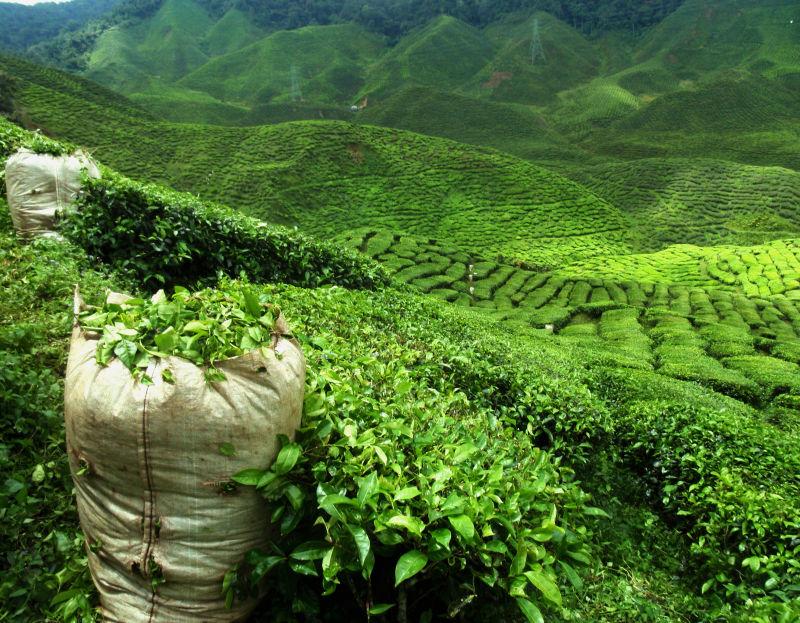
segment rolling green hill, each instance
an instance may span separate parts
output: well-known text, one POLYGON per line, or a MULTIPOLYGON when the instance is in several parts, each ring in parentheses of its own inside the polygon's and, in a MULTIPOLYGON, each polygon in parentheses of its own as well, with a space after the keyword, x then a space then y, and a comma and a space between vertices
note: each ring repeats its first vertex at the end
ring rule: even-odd
POLYGON ((347 109, 363 83, 367 66, 383 52, 384 44, 381 38, 351 24, 328 26, 310 26, 290 31, 279 31, 237 51, 216 58, 182 78, 178 85, 208 93, 219 100, 252 105, 260 103, 301 101, 306 97, 315 104, 337 104, 347 109))
POLYGON ((50 2, 33 5, 24 5, 13 2, 0 2, 0 23, 4 26, 0 32, 0 50, 21 52, 38 43, 52 39, 64 31, 71 32, 82 29, 89 22, 112 11, 122 0, 73 0, 67 7, 60 3, 50 2))
MULTIPOLYGON (((366 122, 442 136, 463 142, 493 147, 535 161, 553 164, 662 157, 705 157, 756 165, 799 168, 796 94, 800 72, 797 6, 788 0, 689 1, 659 8, 666 18, 638 36, 605 29, 588 36, 578 13, 569 16, 569 24, 544 12, 493 10, 478 15, 441 15, 388 38, 374 32, 360 14, 331 25, 327 8, 310 24, 299 20, 292 30, 270 30, 269 19, 281 24, 289 19, 281 7, 256 19, 248 4, 193 0, 167 0, 151 3, 128 18, 97 26, 73 47, 86 48, 83 74, 126 95, 156 115, 175 122, 251 125, 306 119, 361 119, 366 122), (359 103, 367 107, 353 116, 349 106, 359 103)), ((604 20, 615 24, 625 12, 608 6, 604 20)), ((631 21, 649 20, 629 7, 631 21)), ((563 17, 564 7, 551 9, 563 17)))
MULTIPOLYGON (((154 122, 139 108, 105 90, 64 74, 6 58, 0 68, 18 79, 18 105, 28 121, 55 134, 92 147, 98 155, 134 177, 156 179, 238 207, 250 213, 329 236, 365 226, 441 240, 482 257, 524 261, 534 265, 553 266, 583 257, 660 249, 669 244, 750 244, 796 236, 800 178, 790 169, 736 165, 726 161, 658 159, 587 165, 598 157, 577 153, 580 163, 564 169, 585 188, 565 184, 562 177, 509 157, 441 140, 350 123, 332 124, 321 122, 257 128, 226 128, 154 122), (79 121, 90 110, 94 124, 79 121)), ((421 88, 396 95, 396 107, 416 130, 455 135, 470 133, 475 144, 492 141, 499 147, 530 148, 535 138, 538 157, 558 167, 572 153, 544 121, 525 108, 487 102, 468 108, 473 100, 462 98, 463 115, 446 125, 446 95, 421 88), (518 134, 524 123, 536 124, 527 141, 518 134), (494 113, 491 124, 481 123, 486 110, 494 113), (493 130, 497 123, 506 133, 493 130)), ((369 120, 381 110, 366 108, 361 117, 369 120)))
MULTIPOLYGON (((250 214, 328 236, 360 227, 392 228, 399 232, 444 239, 464 250, 536 264, 551 265, 591 255, 628 252, 636 241, 627 219, 618 209, 558 174, 510 156, 418 134, 341 122, 305 122, 253 128, 230 128, 154 122, 125 107, 107 108, 60 89, 61 74, 41 73, 34 84, 28 77, 16 96, 31 121, 58 136, 86 145, 108 163, 139 179, 157 179, 240 208, 250 214), (92 109, 96 123, 84 124, 80 118, 92 109)), ((8 61, 3 67, 24 77, 34 66, 8 61)))
MULTIPOLYGON (((718 617, 740 622, 778 615, 789 621, 796 613, 796 521, 799 496, 800 308, 792 292, 800 292, 800 255, 794 242, 778 242, 758 247, 672 248, 647 256, 621 255, 579 261, 549 272, 485 259, 443 240, 398 233, 414 222, 387 230, 347 228, 344 240, 389 267, 399 281, 461 304, 446 305, 393 286, 376 292, 347 289, 376 286, 382 272, 368 259, 294 231, 265 226, 221 206, 155 186, 141 186, 106 169, 103 179, 88 183, 79 211, 61 225, 70 242, 21 245, 12 236, 4 201, 0 201, 0 280, 14 295, 1 297, 2 416, 16 418, 4 443, 14 444, 13 462, 2 456, 10 509, 0 537, 30 544, 9 563, 1 608, 61 616, 60 602, 88 613, 93 595, 84 574, 54 572, 68 566, 80 570, 80 537, 62 491, 68 485, 60 417, 33 418, 57 409, 62 398, 59 377, 66 351, 71 291, 77 279, 89 296, 106 286, 144 290, 175 283, 214 283, 218 270, 243 271, 260 294, 279 304, 298 333, 309 363, 306 426, 342 437, 329 447, 356 448, 359 457, 377 456, 368 469, 384 469, 373 445, 381 444, 400 470, 422 460, 418 444, 428 453, 469 447, 470 457, 517 450, 516 472, 540 444, 594 496, 591 528, 579 533, 588 546, 548 580, 558 589, 560 606, 533 596, 550 619, 566 613, 573 620, 629 621, 647 612, 667 623, 718 617), (63 534, 61 547, 41 551, 39 528, 63 534), (759 530, 731 531, 742 514, 755 519, 759 530), (364 449, 351 430, 372 431, 378 416, 381 424, 364 449), (46 486, 27 477, 44 465, 46 486), (303 286, 262 285, 277 278, 303 286), (692 272, 706 268, 705 282, 693 281, 692 272), (396 427, 399 433, 389 444, 383 435, 396 427), (448 417, 435 432, 426 432, 441 417, 448 417), (401 458, 396 444, 412 443, 401 458), (38 523, 25 520, 31 511, 41 515, 38 523), (489 430, 499 443, 487 447, 489 430), (774 273, 785 289, 773 289, 774 273), (343 287, 316 287, 331 280, 343 287), (156 231, 180 232, 164 239, 156 231), (551 322, 553 332, 536 330, 551 322)), ((299 123, 261 129, 239 153, 258 155, 263 167, 308 172, 326 166, 335 171, 366 169, 377 199, 392 194, 376 171, 394 172, 401 153, 421 158, 418 186, 427 187, 437 178, 426 170, 444 150, 452 163, 522 175, 526 184, 553 187, 565 199, 582 188, 517 159, 397 131, 332 123, 299 123), (254 144, 268 144, 268 152, 255 152, 254 144), (282 149, 292 158, 273 157, 282 149)), ((520 620, 511 601, 496 592, 465 606, 473 621, 520 620)), ((0 152, 4 157, 19 144, 63 149, 0 120, 0 152)), ((324 478, 351 460, 301 437, 301 444, 331 461, 331 469, 308 471, 324 478)), ((315 209, 303 217, 322 234, 334 231, 333 214, 315 209)), ((256 621, 273 619, 283 603, 277 594, 256 613, 256 621)), ((339 614, 355 606, 341 589, 325 607, 339 614)), ((301 538, 316 532, 317 499, 301 538)), ((451 596, 425 597, 424 606, 438 610, 451 596)), ((318 580, 307 579, 304 592, 319 595, 318 580)), ((170 126, 139 120, 163 135, 170 126)), ((481 537, 497 541, 501 523, 481 537)), ((376 556, 393 558, 396 550, 382 549, 376 556)), ((225 176, 213 182, 225 193, 225 176)), ((445 182, 463 188, 464 177, 445 182)), ((478 479, 487 469, 475 460, 478 479)), ((223 280, 223 291, 241 287, 223 280)), ((398 220, 402 213, 374 215, 398 220)), ((574 485, 571 475, 557 488, 574 485)))
POLYGON ((619 208, 635 220, 650 250, 656 250, 667 244, 688 243, 701 245, 720 244, 752 244, 780 238, 797 237, 800 225, 800 174, 793 170, 777 167, 761 167, 703 159, 679 159, 647 158, 628 162, 576 167, 571 171, 574 178, 595 193, 619 208))
POLYGON ((531 16, 527 14, 513 14, 487 27, 485 31, 486 37, 496 45, 497 53, 488 65, 474 77, 473 93, 479 96, 489 95, 493 100, 513 102, 530 105, 548 105, 554 102, 558 93, 591 79, 598 74, 601 64, 601 57, 594 45, 573 28, 545 13, 538 12, 531 16), (532 47, 534 28, 538 28, 542 52, 533 60, 532 47))
POLYGON ((74 613, 90 621, 95 599, 72 506, 60 415, 73 285, 95 300, 106 286, 142 297, 178 286, 243 296, 250 316, 254 303, 280 304, 308 361, 304 425, 290 448, 297 460, 255 479, 273 506, 275 552, 252 555, 224 581, 234 597, 262 575, 270 592, 252 621, 470 621, 631 623, 790 623, 800 620, 800 43, 800 6, 791 0, 565 1, 535 3, 479 0, 444 4, 257 0, 125 0, 120 13, 51 42, 84 78, 0 54, 0 111, 37 135, 0 118, 0 163, 19 146, 61 154, 64 140, 87 149, 103 166, 103 179, 86 181, 77 211, 59 220, 63 241, 18 242, 0 191, 0 422, 0 550, 0 621, 77 623, 74 613), (412 582, 395 582, 402 560, 422 564, 412 582))
POLYGON ((488 146, 529 160, 561 163, 573 160, 583 161, 592 157, 557 132, 535 108, 522 105, 474 98, 426 87, 407 87, 380 101, 369 106, 358 114, 358 122, 398 128, 434 136, 441 136, 469 144, 488 146))
POLYGON ((419 30, 409 34, 383 56, 371 70, 367 83, 360 94, 380 99, 406 85, 419 85, 457 91, 461 88, 495 56, 494 47, 481 31, 449 16, 440 16, 419 30))

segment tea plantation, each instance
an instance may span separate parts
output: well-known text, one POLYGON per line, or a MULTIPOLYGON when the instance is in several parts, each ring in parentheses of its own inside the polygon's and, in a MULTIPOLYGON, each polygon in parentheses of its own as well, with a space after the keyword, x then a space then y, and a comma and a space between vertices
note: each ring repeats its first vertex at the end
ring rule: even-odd
MULTIPOLYGON (((468 531, 459 535, 459 548, 447 550, 465 574, 483 582, 450 586, 432 570, 400 593, 380 580, 381 572, 354 590, 371 590, 389 605, 418 594, 411 610, 425 617, 459 605, 479 621, 505 610, 507 617, 612 621, 647 615, 653 620, 680 621, 688 613, 745 620, 793 617, 799 472, 797 405, 800 401, 800 312, 790 296, 792 243, 778 242, 759 247, 689 248, 680 255, 673 246, 653 256, 650 279, 620 280, 609 262, 574 261, 548 273, 537 265, 485 259, 463 246, 380 229, 358 229, 340 237, 362 256, 284 229, 266 227, 187 195, 137 184, 110 171, 88 187, 79 213, 61 225, 71 243, 22 246, 4 233, 4 284, 20 294, 4 298, 3 351, 9 373, 28 365, 34 376, 10 376, 3 397, 11 435, 6 443, 5 542, 31 542, 9 559, 3 589, 6 616, 48 611, 67 620, 90 617, 92 599, 69 499, 61 496, 67 477, 60 451, 60 370, 65 357, 72 281, 81 282, 88 297, 104 283, 134 292, 177 283, 190 286, 215 283, 220 271, 254 281, 293 281, 303 287, 269 286, 263 294, 281 305, 302 340, 310 364, 303 443, 309 463, 299 463, 297 477, 320 461, 344 472, 327 486, 359 488, 362 477, 395 461, 400 475, 409 456, 425 451, 425 435, 452 435, 452 446, 497 459, 516 447, 516 464, 543 448, 561 485, 541 493, 562 496, 568 540, 536 564, 530 552, 530 588, 510 581, 520 562, 495 538, 481 546, 468 531), (347 442, 353 423, 368 433, 378 411, 407 427, 422 403, 428 415, 413 444, 401 453, 387 445, 383 464, 324 450, 347 442), (777 271, 785 292, 748 293, 734 257, 770 258, 762 273, 777 271), (382 271, 367 255, 384 265, 399 284, 374 292, 317 286, 325 282, 358 288, 388 287, 382 271), (41 442, 29 443, 44 399, 52 414, 41 442), (461 305, 452 305, 399 288, 400 281, 461 305), (719 255, 717 277, 691 264, 719 255), (365 377, 378 403, 359 402, 365 377), (180 233, 171 242, 152 228, 160 224, 180 233), (85 252, 100 261, 98 276, 85 265, 85 252), (38 299, 44 315, 28 317, 29 301, 38 299), (248 263, 253 253, 278 253, 273 258, 248 263), (318 446, 322 429, 332 445, 318 446), (495 561, 477 553, 489 546, 495 561), (37 393, 47 378, 48 398, 37 393), (217 254, 202 247, 216 240, 217 254), (552 322, 554 334, 540 329, 552 322)), ((321 599, 315 581, 291 564, 272 570, 274 585, 294 600, 268 599, 263 621, 300 607, 311 614, 348 610, 358 617, 358 602, 342 588, 321 599)), ((283 544, 287 552, 311 538, 330 517, 316 509, 322 489, 306 491, 307 513, 283 544)), ((376 551, 375 569, 392 568, 404 551, 436 548, 421 528, 399 534, 401 546, 376 551)), ((23 143, 51 151, 62 148, 2 122, 4 154, 23 143)), ((376 539, 383 518, 358 515, 349 520, 376 539)), ((232 596, 247 589, 246 576, 230 575, 227 586, 232 596)), ((406 517, 432 517, 423 503, 403 508, 406 517)), ((460 477, 481 480, 483 458, 460 477)), ((463 507, 471 526, 490 520, 463 507)), ((432 487, 420 479, 385 486, 432 487)), ((237 284, 223 280, 219 287, 236 290, 237 284)), ((560 257, 581 257, 570 247, 560 257)), ((581 188, 560 180, 565 190, 581 188)))
MULTIPOLYGON (((139 336, 139 311, 173 297, 234 305, 243 319, 266 306, 280 307, 308 362, 302 427, 272 467, 253 465, 224 484, 230 491, 253 486, 271 507, 270 551, 252 551, 218 580, 220 592, 230 603, 266 590, 251 622, 383 622, 794 623, 800 619, 800 11, 791 0, 535 3, 444 2, 430 19, 413 15, 414 3, 286 3, 269 0, 120 0, 118 12, 40 43, 19 58, 0 52, 0 166, 19 147, 57 155, 84 148, 100 163, 102 178, 85 180, 75 211, 57 218, 62 240, 21 241, 14 232, 0 179, 0 623, 100 621, 64 449, 64 379, 75 287, 102 312, 105 292, 128 292, 140 301, 123 315, 137 326, 114 327, 139 336), (389 7, 409 18, 400 24, 382 22, 389 7)), ((128 341, 137 357, 159 356, 149 341, 128 341)), ((147 569, 155 600, 164 578, 147 569)))

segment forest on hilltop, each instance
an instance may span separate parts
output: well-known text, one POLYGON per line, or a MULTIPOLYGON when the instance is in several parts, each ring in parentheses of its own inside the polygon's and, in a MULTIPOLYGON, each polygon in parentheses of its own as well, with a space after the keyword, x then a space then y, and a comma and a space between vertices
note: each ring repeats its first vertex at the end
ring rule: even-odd
MULTIPOLYGON (((541 10, 549 12, 587 34, 621 30, 635 33, 658 22, 682 4, 683 0, 616 0, 600 3, 589 0, 439 0, 432 2, 425 0, 309 0, 305 2, 290 0, 196 0, 211 16, 217 19, 232 9, 243 11, 257 26, 269 31, 299 28, 305 26, 353 22, 394 41, 438 15, 450 15, 475 26, 482 27, 512 12, 541 10)), ((36 57, 41 61, 73 70, 85 69, 84 53, 90 49, 100 34, 112 26, 151 17, 164 5, 164 0, 104 0, 106 12, 95 7, 97 15, 106 14, 80 28, 67 28, 61 37, 49 42, 45 41, 34 50, 36 57)), ((29 29, 22 29, 14 38, 4 43, 0 38, 0 47, 21 50, 37 44, 45 37, 29 29)), ((16 19, 28 21, 28 14, 20 9, 11 15, 16 19)))

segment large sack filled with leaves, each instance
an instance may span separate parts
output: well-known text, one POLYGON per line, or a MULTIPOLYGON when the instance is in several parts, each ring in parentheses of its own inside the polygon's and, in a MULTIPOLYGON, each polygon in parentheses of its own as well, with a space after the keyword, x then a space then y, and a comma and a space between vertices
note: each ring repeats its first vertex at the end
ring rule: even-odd
POLYGON ((256 605, 255 596, 226 605, 222 590, 225 573, 239 563, 250 549, 268 545, 268 512, 262 497, 254 488, 238 488, 230 477, 247 468, 267 468, 280 450, 279 435, 293 436, 300 423, 304 394, 305 361, 300 348, 290 337, 280 311, 244 287, 232 286, 228 291, 206 290, 192 294, 179 288, 171 298, 159 293, 149 301, 111 294, 105 306, 86 307, 76 292, 76 322, 71 343, 65 387, 65 408, 67 447, 82 528, 85 534, 91 574, 100 594, 104 620, 116 623, 230 622, 244 620, 256 605))
POLYGON ((81 151, 71 155, 57 156, 49 154, 39 154, 27 149, 22 149, 8 158, 5 168, 5 176, 8 203, 14 227, 19 236, 26 238, 37 236, 54 236, 55 218, 58 211, 68 209, 72 206, 81 187, 81 174, 84 170, 90 177, 99 178, 100 172, 96 164, 81 151))

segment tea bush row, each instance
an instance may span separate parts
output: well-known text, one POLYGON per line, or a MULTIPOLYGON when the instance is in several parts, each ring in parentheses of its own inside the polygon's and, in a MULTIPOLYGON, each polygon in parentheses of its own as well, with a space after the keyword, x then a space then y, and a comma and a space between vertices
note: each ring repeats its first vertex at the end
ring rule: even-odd
POLYGON ((223 207, 203 202, 188 194, 175 192, 160 186, 140 184, 105 169, 102 179, 86 181, 75 213, 68 214, 59 227, 72 242, 121 271, 134 275, 150 290, 166 285, 204 283, 214 282, 220 274, 235 276, 243 274, 256 281, 293 283, 306 286, 334 284, 355 288, 372 288, 388 285, 389 279, 385 270, 365 257, 332 244, 318 241, 296 231, 266 224, 223 207))

